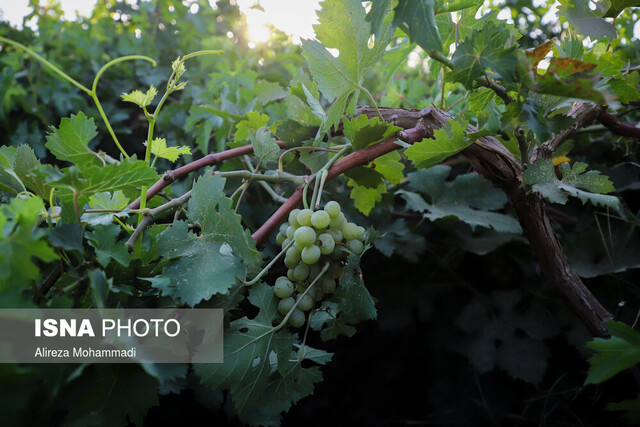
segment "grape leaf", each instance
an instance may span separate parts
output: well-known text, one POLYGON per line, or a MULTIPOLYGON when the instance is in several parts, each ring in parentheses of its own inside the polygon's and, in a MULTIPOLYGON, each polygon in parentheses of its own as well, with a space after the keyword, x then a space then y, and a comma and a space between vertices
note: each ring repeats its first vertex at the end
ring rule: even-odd
POLYGON ((434 8, 435 4, 435 0, 399 0, 394 12, 393 25, 407 24, 409 30, 408 34, 411 42, 415 42, 427 52, 435 51, 442 52, 443 50, 442 42, 435 18, 434 8))
POLYGON ((4 153, 0 152, 0 191, 4 191, 9 192, 16 194, 26 191, 26 187, 25 186, 13 169, 11 162, 4 153))
POLYGON ((422 194, 429 196, 430 203, 426 202, 420 194, 403 190, 397 191, 407 202, 407 209, 421 212, 425 212, 424 217, 432 221, 449 217, 454 217, 468 224, 473 229, 478 226, 493 229, 502 233, 523 233, 517 220, 512 216, 491 211, 503 208, 507 201, 506 195, 501 191, 495 188, 486 180, 475 174, 466 174, 457 176, 453 182, 446 182, 446 178, 452 169, 448 166, 439 165, 428 170, 418 171, 408 175, 412 187, 422 194))
POLYGON ((497 367, 504 369, 514 378, 537 384, 541 382, 546 370, 549 350, 542 340, 556 336, 559 330, 556 322, 542 305, 532 305, 524 310, 518 309, 518 304, 523 297, 519 290, 494 291, 484 300, 475 299, 465 307, 455 324, 472 337, 464 342, 459 350, 480 373, 485 373, 497 367))
POLYGON ((511 30, 507 27, 494 21, 488 21, 482 29, 476 30, 459 45, 452 57, 455 68, 444 76, 447 81, 456 81, 461 83, 468 89, 472 89, 475 79, 484 78, 487 74, 508 82, 516 80, 515 71, 518 60, 516 53, 517 44, 511 30), (492 73, 486 73, 490 69, 492 73))
POLYGON ((347 183, 348 186, 353 187, 350 194, 350 198, 354 200, 354 206, 365 215, 369 214, 377 202, 382 201, 382 194, 386 193, 386 187, 384 183, 380 183, 377 187, 370 188, 364 185, 359 185, 354 179, 349 179, 347 183))
POLYGON ((550 94, 556 96, 589 100, 593 101, 599 104, 605 104, 605 94, 594 87, 599 80, 600 75, 593 72, 597 65, 570 58, 552 58, 546 73, 542 75, 537 75, 534 91, 538 93, 550 94))
POLYGON ((310 70, 322 94, 333 104, 329 109, 321 130, 326 132, 333 126, 337 126, 347 106, 348 100, 353 94, 353 99, 349 104, 348 112, 353 113, 362 84, 365 71, 374 65, 383 55, 393 33, 388 26, 376 40, 372 49, 368 47, 371 25, 366 20, 366 11, 359 0, 324 0, 318 15, 319 24, 314 26, 317 40, 303 40, 304 55, 308 62, 310 70), (328 49, 337 49, 339 53, 336 58, 328 49))
MULTIPOLYGON (((601 11, 597 10, 593 11, 589 8, 589 0, 562 0, 559 9, 561 13, 580 34, 591 37, 591 39, 597 39, 605 37, 611 41, 617 37, 616 29, 612 24, 605 21, 602 17, 605 11, 601 11)), ((596 6, 601 2, 595 2, 596 6)))
POLYGON ((91 225, 104 225, 111 224, 115 216, 122 218, 126 218, 130 215, 127 210, 123 210, 128 204, 130 199, 126 197, 120 189, 113 192, 105 192, 97 193, 89 197, 89 206, 94 209, 99 209, 122 210, 119 212, 104 212, 84 213, 81 218, 82 221, 91 225))
MULTIPOLYGON (((249 231, 242 226, 242 217, 235 213, 231 206, 232 202, 224 193, 225 179, 218 175, 212 175, 208 169, 193 185, 191 197, 188 204, 188 217, 190 221, 197 222, 200 226, 202 236, 209 241, 224 242, 231 246, 234 256, 239 257, 245 265, 249 273, 254 273, 260 270, 262 262, 262 257, 256 249, 256 245, 249 231)), ((244 279, 246 273, 236 274, 244 279)))
POLYGON ((569 196, 578 197, 585 205, 588 200, 595 205, 607 206, 615 209, 619 208, 620 201, 617 197, 602 194, 614 191, 613 183, 605 175, 601 175, 599 171, 591 171, 584 173, 588 165, 579 161, 572 166, 568 163, 561 164, 558 168, 563 177, 560 181, 557 177, 553 163, 550 159, 549 161, 540 161, 536 164, 531 164, 523 174, 523 183, 532 186, 532 190, 540 194, 552 203, 566 204, 569 196))
POLYGON ((164 295, 174 298, 177 303, 192 306, 217 294, 227 294, 229 290, 237 281, 237 277, 244 277, 246 270, 240 259, 234 256, 228 244, 200 237, 189 231, 187 221, 174 221, 173 225, 160 234, 157 245, 158 255, 171 259, 164 267, 162 276, 168 279, 156 283, 152 281, 153 286, 161 290, 164 295))
POLYGON ((369 189, 373 189, 377 188, 380 184, 384 184, 384 179, 382 174, 371 168, 366 166, 360 166, 351 169, 345 172, 345 175, 351 179, 357 185, 365 187, 369 189))
POLYGON ((276 139, 272 135, 270 131, 267 127, 262 127, 256 131, 250 130, 249 136, 254 150, 254 155, 258 160, 256 168, 260 168, 260 166, 267 166, 267 163, 273 162, 277 162, 278 160, 280 148, 276 143, 276 139))
POLYGON ((0 290, 4 290, 17 287, 25 287, 40 277, 39 269, 33 260, 38 259, 44 262, 50 262, 58 258, 56 254, 44 239, 45 231, 35 228, 38 222, 40 211, 44 209, 44 203, 38 196, 26 199, 18 198, 12 199, 9 205, 0 205, 0 290))
POLYGON ((69 224, 58 223, 55 228, 52 229, 49 237, 49 241, 53 246, 70 251, 76 251, 81 254, 84 252, 83 241, 83 230, 77 223, 69 224))
POLYGON ((151 147, 152 153, 158 157, 166 159, 173 163, 178 159, 180 155, 185 154, 191 154, 190 148, 186 146, 174 147, 167 147, 165 138, 155 138, 152 140, 151 147))
POLYGON ((76 400, 69 407, 69 411, 65 420, 65 425, 74 426, 81 426, 126 425, 128 420, 136 425, 142 425, 144 417, 151 406, 158 405, 157 387, 159 383, 136 364, 93 364, 82 370, 80 378, 72 379, 63 392, 63 396, 77 396, 76 400))
POLYGON ((595 384, 603 382, 620 372, 635 365, 640 362, 640 333, 626 324, 612 320, 606 322, 607 328, 611 335, 610 339, 594 338, 592 342, 587 343, 587 347, 597 352, 588 360, 590 365, 585 384, 595 384))
POLYGON ((59 128, 52 128, 52 132, 46 138, 45 147, 59 160, 71 162, 81 169, 93 166, 101 166, 102 164, 96 153, 91 150, 88 145, 91 140, 97 135, 96 127, 93 118, 87 118, 81 111, 76 115, 71 115, 71 118, 62 118, 59 128))
POLYGON ((480 89, 473 91, 470 96, 468 102, 469 110, 475 113, 477 113, 485 110, 487 106, 495 97, 495 93, 491 89, 487 88, 480 88, 480 89))
POLYGON ((135 104, 139 106, 144 109, 149 106, 157 94, 157 90, 152 84, 145 94, 139 90, 135 90, 129 93, 124 93, 121 95, 123 102, 130 102, 135 104))
POLYGON ((45 200, 50 196, 51 191, 51 187, 45 183, 45 180, 34 172, 41 166, 41 162, 37 158, 33 150, 30 146, 24 144, 17 147, 13 164, 13 168, 17 175, 28 189, 45 200))
POLYGON ((640 98, 640 91, 638 90, 639 78, 638 73, 630 73, 620 78, 616 78, 609 80, 607 84, 610 90, 616 97, 617 101, 624 103, 636 100, 640 98))
POLYGON ((388 258, 397 253, 409 261, 414 263, 418 261, 426 249, 426 239, 422 236, 411 232, 404 219, 397 219, 389 225, 380 229, 381 237, 373 243, 375 247, 388 258))
POLYGON ((290 408, 292 404, 313 392, 313 385, 322 379, 318 367, 303 368, 299 362, 288 362, 296 359, 292 349, 293 337, 287 330, 275 331, 272 325, 279 316, 277 309, 278 302, 270 286, 260 283, 251 288, 248 298, 252 305, 261 309, 253 320, 246 317, 233 321, 225 331, 224 344, 224 364, 202 364, 194 365, 194 370, 204 383, 216 389, 226 388, 230 390, 234 405, 241 417, 262 419, 266 416, 276 416, 290 408), (285 370, 276 366, 281 363, 285 363, 285 370))
POLYGON ((626 400, 618 402, 612 402, 608 404, 606 408, 607 410, 622 411, 626 411, 627 425, 640 424, 640 394, 633 400, 626 400))
MULTIPOLYGON (((267 126, 269 121, 269 116, 255 111, 251 111, 246 114, 246 119, 239 121, 236 125, 236 131, 233 142, 230 142, 228 145, 233 148, 240 146, 246 145, 245 140, 250 137, 250 130, 256 131, 261 128, 267 126)), ((277 125, 274 124, 269 128, 275 133, 277 129, 277 125)))
POLYGON ((552 51, 555 44, 554 40, 549 40, 543 43, 531 50, 526 51, 526 55, 531 61, 531 66, 533 70, 536 70, 540 61, 542 60, 552 51))
POLYGON ((442 128, 434 131, 434 138, 430 139, 426 138, 406 149, 405 153, 408 159, 412 161, 417 168, 429 168, 441 162, 450 156, 457 153, 465 148, 473 142, 465 137, 466 122, 462 123, 454 120, 449 120, 442 128))
POLYGON ((121 230, 120 226, 115 224, 95 227, 93 231, 85 233, 89 245, 95 249, 97 258, 100 264, 105 268, 109 265, 112 259, 117 261, 125 267, 129 265, 132 256, 127 250, 126 246, 116 240, 121 230))
POLYGON ((80 170, 74 166, 63 170, 63 174, 53 179, 50 184, 58 189, 56 194, 63 203, 62 215, 65 222, 74 215, 73 208, 74 197, 80 209, 87 203, 91 195, 102 192, 120 190, 126 191, 139 189, 142 185, 149 186, 158 180, 159 176, 155 170, 151 168, 143 161, 139 161, 132 157, 116 164, 109 164, 105 166, 90 166, 80 170))
POLYGON ((370 119, 365 115, 360 115, 350 120, 347 118, 343 119, 344 130, 344 134, 351 143, 354 150, 358 150, 386 139, 397 133, 403 128, 384 122, 377 116, 370 119))
POLYGON ((380 33, 382 28, 383 22, 389 10, 390 6, 391 0, 372 0, 371 8, 366 17, 366 19, 371 25, 371 34, 373 34, 377 37, 380 37, 380 33))
POLYGON ((605 13, 604 17, 610 17, 614 18, 620 14, 624 9, 631 7, 640 7, 640 0, 610 0, 610 6, 606 13, 605 13))
POLYGON ((375 159, 372 163, 375 170, 381 174, 392 184, 398 184, 404 177, 403 170, 405 166, 401 161, 401 156, 397 151, 393 151, 375 159))

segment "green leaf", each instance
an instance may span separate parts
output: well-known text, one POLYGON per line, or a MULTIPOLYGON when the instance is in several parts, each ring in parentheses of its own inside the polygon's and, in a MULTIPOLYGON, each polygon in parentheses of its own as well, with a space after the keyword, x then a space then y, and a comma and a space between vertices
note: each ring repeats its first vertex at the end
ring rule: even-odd
MULTIPOLYGON (((260 283, 251 288, 248 300, 260 310, 252 320, 246 317, 233 321, 225 331, 224 342, 224 364, 202 364, 194 365, 194 370, 204 383, 216 389, 229 389, 234 405, 242 420, 278 418, 281 412, 289 409, 292 404, 313 392, 314 384, 322 380, 318 367, 303 368, 292 349, 293 337, 287 330, 275 332, 272 325, 279 316, 277 309, 277 301, 270 286, 260 283), (285 369, 275 369, 274 364, 286 363, 285 369)), ((312 351, 311 356, 315 358, 327 358, 312 351)), ((303 354, 302 361, 308 357, 303 354)))
POLYGON ((372 188, 362 185, 358 185, 358 183, 352 179, 348 179, 347 186, 353 187, 350 194, 350 198, 354 200, 354 206, 365 215, 368 215, 376 204, 382 200, 382 194, 386 194, 386 187, 384 183, 380 183, 377 187, 372 188))
POLYGON ((639 79, 638 73, 630 73, 621 77, 609 80, 607 84, 610 91, 615 95, 618 102, 626 103, 640 99, 640 90, 638 89, 639 79))
POLYGON ((618 16, 624 9, 631 7, 640 7, 640 0, 610 0, 610 6, 606 13, 605 13, 604 17, 609 17, 614 18, 618 16))
POLYGON ((476 15, 480 5, 477 1, 473 7, 460 11, 460 18, 458 22, 454 23, 451 18, 451 14, 447 13, 438 13, 436 16, 436 21, 441 35, 443 46, 450 46, 453 42, 458 43, 464 41, 474 30, 478 30, 482 28, 489 22, 496 19, 498 11, 494 10, 484 15, 480 19, 476 19, 476 15))
POLYGON ((173 163, 178 159, 180 155, 185 154, 191 154, 190 148, 186 146, 175 147, 167 147, 165 138, 153 138, 151 145, 151 149, 152 153, 158 157, 166 159, 173 163))
POLYGON ((115 260, 125 267, 129 265, 132 257, 123 243, 118 241, 118 236, 121 230, 120 226, 115 224, 111 224, 103 226, 97 226, 93 231, 85 233, 89 245, 95 249, 98 262, 105 268, 109 265, 112 259, 115 260))
POLYGON ((459 45, 451 58, 456 68, 445 75, 445 80, 461 82, 467 89, 472 89, 475 79, 483 78, 487 75, 509 82, 516 80, 515 71, 518 60, 515 52, 517 44, 511 30, 507 27, 493 21, 489 21, 482 29, 476 30, 459 45))
POLYGON ((454 217, 468 224, 473 229, 478 226, 493 229, 502 233, 523 233, 517 220, 512 216, 491 211, 503 208, 507 201, 506 195, 501 191, 495 188, 486 180, 475 174, 466 174, 457 176, 453 182, 445 182, 451 168, 447 166, 440 165, 427 170, 420 171, 409 174, 409 179, 412 187, 430 198, 430 203, 426 202, 421 195, 403 190, 398 192, 407 202, 407 209, 421 212, 425 212, 424 217, 432 221, 443 218, 454 217))
POLYGON ((41 167, 41 163, 37 158, 32 148, 26 144, 17 147, 13 164, 13 168, 17 175, 28 189, 45 200, 49 198, 51 191, 51 187, 45 183, 45 180, 34 171, 41 167))
POLYGON ((59 128, 53 130, 46 138, 45 146, 58 160, 71 162, 81 169, 87 168, 93 166, 101 166, 102 163, 95 153, 89 148, 88 144, 97 134, 96 127, 93 118, 89 119, 81 111, 76 115, 71 115, 71 118, 62 118, 59 128))
POLYGON ((587 36, 594 40, 606 37, 611 41, 616 39, 617 35, 615 27, 603 19, 604 11, 592 11, 589 7, 589 0, 561 0, 559 11, 580 34, 587 36))
MULTIPOLYGON (((233 142, 228 145, 233 148, 244 145, 246 145, 245 140, 249 139, 250 135, 250 130, 256 131, 261 128, 267 126, 269 121, 269 116, 255 111, 252 111, 246 114, 246 119, 239 121, 236 125, 236 131, 233 142)), ((271 130, 275 133, 276 131, 276 127, 272 125, 271 130)))
POLYGON ((556 176, 553 161, 549 160, 529 165, 528 169, 523 173, 523 184, 532 186, 532 190, 540 194, 552 203, 566 204, 569 196, 578 197, 585 205, 589 200, 595 205, 607 206, 615 209, 619 208, 620 201, 617 197, 604 195, 615 190, 611 181, 605 175, 601 175, 599 171, 591 171, 584 173, 588 165, 578 161, 572 167, 567 163, 560 164, 558 168, 562 175, 561 181, 556 176))
POLYGON ((209 239, 200 237, 189 231, 187 221, 175 221, 171 227, 161 233, 157 243, 158 255, 172 259, 165 265, 162 275, 170 281, 152 282, 154 286, 161 290, 163 295, 170 296, 179 304, 185 304, 192 306, 217 294, 226 295, 231 287, 237 282, 237 277, 244 277, 246 270, 239 258, 233 255, 231 247, 226 243, 213 241, 209 239))
POLYGON ((415 42, 428 52, 433 51, 443 52, 442 40, 436 23, 434 10, 435 0, 399 0, 395 10, 393 25, 407 24, 409 30, 408 34, 411 42, 415 42))
POLYGON ((619 402, 613 402, 608 404, 606 408, 607 410, 622 411, 626 411, 625 417, 626 416, 628 425, 639 424, 640 422, 640 394, 633 400, 626 400, 619 402))
POLYGON ((49 237, 49 241, 53 246, 70 251, 76 251, 81 254, 84 252, 83 241, 83 230, 77 223, 69 224, 58 223, 55 228, 52 229, 49 237))
POLYGON ((121 95, 123 102, 130 102, 135 104, 139 106, 144 109, 149 106, 157 94, 157 90, 152 84, 145 94, 139 90, 135 90, 129 93, 124 93, 121 95))
POLYGON ((404 219, 397 219, 389 225, 384 226, 380 229, 381 237, 374 242, 374 247, 388 258, 397 253, 406 259, 410 262, 418 262, 421 256, 426 251, 426 241, 424 237, 418 234, 413 234, 404 219))
POLYGON ((158 180, 159 176, 155 170, 151 168, 143 161, 139 161, 134 158, 130 158, 116 164, 109 164, 105 166, 95 166, 87 167, 80 172, 76 167, 65 168, 62 175, 49 183, 58 189, 56 195, 63 201, 63 220, 65 215, 75 216, 75 212, 66 212, 65 208, 72 210, 75 196, 80 210, 89 201, 89 197, 97 193, 120 190, 124 191, 137 190, 142 186, 150 186, 158 180))
POLYGON ((142 426, 144 417, 151 407, 158 404, 157 381, 138 366, 134 364, 94 364, 86 367, 79 378, 70 379, 70 383, 66 385, 63 395, 73 395, 77 397, 73 404, 69 405, 69 411, 65 419, 65 425, 82 427, 112 425, 125 425, 129 422, 142 426))
POLYGON ((13 193, 17 194, 26 191, 26 187, 17 175, 13 169, 12 165, 9 159, 0 151, 0 191, 4 191, 13 193))
POLYGON ((349 105, 349 112, 354 113, 358 95, 357 91, 362 85, 365 71, 373 66, 382 56, 393 32, 387 27, 377 39, 372 49, 368 47, 371 25, 366 20, 366 11, 359 0, 324 0, 322 4, 322 8, 318 13, 319 24, 314 26, 317 40, 303 40, 304 55, 308 62, 310 70, 322 93, 332 103, 322 128, 325 132, 338 124, 346 108, 349 97, 353 95, 354 99, 349 105), (338 57, 333 56, 327 49, 337 49, 339 53, 338 57))
POLYGON ((280 148, 276 142, 276 138, 272 136, 271 132, 267 127, 263 127, 255 131, 250 131, 250 138, 254 151, 254 155, 258 160, 256 167, 258 169, 262 166, 267 167, 267 163, 274 163, 278 161, 280 148))
POLYGON ((343 119, 344 130, 344 134, 351 143, 354 150, 358 150, 386 139, 397 133, 403 128, 384 122, 377 116, 370 119, 365 115, 360 115, 351 120, 347 118, 343 119))
POLYGON ((28 199, 16 198, 12 199, 9 205, 0 205, 0 290, 5 290, 13 288, 28 286, 32 281, 40 278, 40 271, 34 260, 38 259, 43 262, 50 262, 58 258, 56 254, 46 241, 44 230, 35 228, 39 220, 39 214, 44 208, 43 201, 38 197, 26 198, 28 199))
POLYGON ((380 34, 384 20, 390 8, 391 0, 372 0, 371 8, 366 17, 366 19, 371 25, 371 34, 373 34, 377 37, 380 37, 380 34))
POLYGON ((364 166, 361 166, 350 169, 344 174, 352 180, 353 180, 355 184, 371 189, 372 188, 377 188, 380 184, 384 184, 384 179, 382 175, 375 170, 369 167, 364 166))
POLYGON ((110 209, 117 210, 125 208, 129 204, 129 199, 125 196, 121 190, 117 190, 112 193, 110 192, 105 192, 97 193, 89 197, 89 204, 91 208, 96 209, 110 209))
POLYGON ((612 320, 609 320, 606 324, 611 336, 609 339, 596 338, 592 341, 587 343, 587 347, 597 352, 589 360, 589 369, 585 384, 595 384, 603 382, 620 372, 635 365, 640 362, 640 333, 626 324, 612 320))
POLYGON ((481 88, 472 92, 468 100, 469 110, 475 113, 477 113, 485 110, 488 104, 494 99, 496 95, 491 89, 487 88, 481 88))
POLYGON ((392 184, 398 184, 404 177, 403 170, 405 166, 401 161, 401 157, 397 150, 376 158, 373 162, 374 169, 381 174, 392 184))
POLYGON ((453 120, 449 120, 442 128, 434 131, 434 139, 428 139, 426 138, 406 149, 405 153, 409 160, 411 160, 417 168, 428 168, 438 164, 450 156, 459 152, 465 148, 473 142, 465 137, 466 122, 461 122, 453 120))
MULTIPOLYGON (((192 189, 192 195, 188 204, 188 217, 190 221, 197 222, 200 226, 202 235, 206 240, 227 243, 231 246, 234 255, 240 258, 245 265, 249 273, 254 273, 261 270, 262 258, 249 231, 242 226, 242 217, 235 213, 231 206, 231 199, 225 196, 224 191, 225 179, 218 175, 214 175, 206 170, 204 174, 195 182, 192 189)), ((245 272, 236 275, 244 278, 245 272)))
POLYGON ((596 65, 569 58, 552 58, 546 73, 537 77, 534 92, 549 94, 556 96, 589 100, 593 101, 599 104, 606 104, 605 95, 594 87, 600 79, 600 75, 594 72, 596 65))
POLYGON ((469 361, 479 373, 489 372, 497 367, 504 370, 515 379, 521 379, 529 383, 538 384, 543 380, 550 352, 544 341, 558 334, 559 330, 556 322, 544 306, 536 304, 530 305, 523 309, 521 307, 522 293, 517 290, 495 291, 481 300, 476 298, 466 306, 456 321, 456 325, 470 337, 462 342, 458 351, 467 357, 469 361))

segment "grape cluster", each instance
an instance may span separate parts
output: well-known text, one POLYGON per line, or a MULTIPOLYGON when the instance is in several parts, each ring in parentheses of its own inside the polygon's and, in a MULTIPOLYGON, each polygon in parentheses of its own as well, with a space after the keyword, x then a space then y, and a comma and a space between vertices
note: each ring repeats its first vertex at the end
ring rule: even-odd
POLYGON ((295 327, 300 327, 305 323, 306 317, 304 313, 310 310, 327 295, 331 294, 335 291, 338 279, 342 273, 344 260, 348 252, 360 256, 364 250, 364 228, 346 220, 338 202, 330 201, 325 206, 323 210, 295 209, 289 214, 288 221, 281 225, 276 240, 283 248, 287 248, 284 262, 288 269, 286 276, 278 277, 275 283, 274 292, 279 299, 278 311, 285 316, 295 305, 296 301, 300 300, 289 318, 289 324, 295 327), (308 287, 320 273, 327 260, 330 262, 329 268, 314 286, 305 293, 308 287))

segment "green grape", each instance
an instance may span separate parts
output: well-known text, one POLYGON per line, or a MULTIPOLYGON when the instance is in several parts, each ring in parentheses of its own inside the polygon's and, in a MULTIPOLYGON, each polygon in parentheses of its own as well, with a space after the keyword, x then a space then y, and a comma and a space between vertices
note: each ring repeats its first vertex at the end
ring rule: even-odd
POLYGON ((335 242, 341 242, 343 239, 343 234, 341 230, 339 229, 334 228, 330 228, 327 232, 333 237, 335 242))
POLYGON ((294 305, 295 301, 293 297, 289 297, 282 299, 278 304, 278 312, 282 314, 282 315, 286 315, 291 309, 294 305))
POLYGON ((277 244, 282 245, 286 238, 286 236, 280 233, 279 232, 276 236, 276 240, 277 244))
POLYGON ((318 263, 311 265, 310 268, 309 276, 310 280, 314 280, 319 274, 322 268, 318 263))
POLYGON ((287 271, 287 276, 292 282, 296 281, 295 278, 294 274, 294 270, 293 268, 289 268, 287 271))
POLYGON ((279 232, 284 235, 287 235, 287 229, 289 228, 289 224, 286 222, 284 222, 279 228, 279 232))
POLYGON ((335 291, 336 287, 336 283, 335 280, 325 276, 326 277, 322 277, 321 288, 324 294, 331 294, 335 291))
POLYGON ((310 310, 314 305, 314 301, 313 298, 308 295, 298 295, 297 300, 299 301, 297 307, 299 310, 306 311, 310 310))
POLYGON ((297 281, 301 281, 305 279, 309 276, 309 266, 303 263, 297 265, 294 269, 294 270, 293 274, 297 281))
POLYGON ((277 297, 281 299, 290 297, 294 292, 295 288, 292 282, 286 277, 282 276, 277 279, 274 288, 274 293, 277 297))
POLYGON ((288 246, 291 241, 290 239, 286 238, 284 238, 286 239, 282 242, 281 247, 283 247, 283 248, 288 246))
MULTIPOLYGON (((317 291, 315 286, 313 287, 307 291, 307 292, 306 295, 313 299, 314 299, 317 291)), ((303 293, 304 291, 305 293, 306 289, 302 291, 303 293)))
POLYGON ((307 247, 313 245, 316 239, 316 233, 311 227, 307 226, 302 226, 295 231, 294 238, 297 244, 302 247, 307 247))
POLYGON ((296 228, 292 226, 288 226, 287 230, 286 231, 286 237, 291 240, 293 240, 296 229, 296 228))
MULTIPOLYGON (((331 263, 329 268, 325 274, 325 278, 326 277, 333 279, 338 279, 341 275, 343 270, 343 266, 337 263, 331 263)), ((329 293, 326 290, 325 293, 329 293)))
POLYGON ((360 226, 358 226, 358 239, 362 240, 364 239, 364 235, 366 231, 364 227, 360 226))
POLYGON ((301 256, 302 261, 306 264, 315 264, 319 260, 321 253, 321 249, 317 246, 314 245, 305 247, 302 251, 301 256))
POLYGON ((311 218, 311 223, 314 227, 318 229, 322 229, 326 228, 329 224, 330 220, 330 217, 328 213, 322 210, 317 210, 319 211, 314 212, 311 218))
POLYGON ((297 243, 294 243, 287 251, 285 257, 285 259, 289 258, 291 262, 293 262, 297 263, 300 261, 300 257, 302 249, 297 243))
POLYGON ((294 269, 298 264, 300 261, 300 257, 297 258, 299 259, 295 259, 295 257, 289 257, 285 256, 284 264, 290 269, 294 269))
POLYGON ((332 228, 337 229, 341 229, 346 222, 346 218, 342 212, 339 212, 339 213, 336 217, 331 219, 330 222, 329 226, 332 228))
POLYGON ((292 313, 288 321, 289 324, 294 327, 298 328, 303 326, 306 321, 306 316, 303 312, 296 308, 292 313))
POLYGON ((327 202, 324 208, 324 210, 328 213, 331 218, 333 218, 337 217, 341 210, 339 203, 335 201, 330 201, 328 202, 327 202))
POLYGON ((325 296, 324 292, 321 289, 316 292, 314 297, 314 301, 319 302, 323 300, 325 296))
POLYGON ((352 251, 355 255, 361 255, 364 249, 364 245, 362 241, 354 239, 355 240, 349 240, 346 244, 347 248, 352 251))
POLYGON ((295 227, 299 227, 300 224, 299 224, 297 220, 297 216, 300 212, 300 209, 295 209, 291 211, 289 215, 288 220, 290 224, 291 225, 295 227))
POLYGON ((358 236, 358 226, 355 224, 350 222, 343 225, 342 230, 343 236, 345 240, 349 241, 357 238, 358 236))
POLYGON ((321 254, 328 255, 332 253, 335 247, 335 240, 329 233, 324 233, 319 235, 317 240, 319 241, 321 254))
POLYGON ((297 221, 300 226, 310 226, 311 224, 311 218, 314 212, 310 209, 303 209, 298 213, 297 217, 297 221))

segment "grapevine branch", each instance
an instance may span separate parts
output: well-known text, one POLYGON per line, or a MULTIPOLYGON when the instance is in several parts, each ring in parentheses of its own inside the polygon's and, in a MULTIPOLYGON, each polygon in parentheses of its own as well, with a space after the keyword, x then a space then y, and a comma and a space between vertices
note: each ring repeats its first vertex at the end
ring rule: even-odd
MULTIPOLYGON (((594 337, 609 337, 605 322, 613 317, 600 303, 584 284, 567 258, 551 224, 543 199, 535 193, 529 192, 522 184, 522 167, 512 154, 494 137, 481 137, 462 152, 469 160, 476 171, 504 190, 510 199, 517 213, 525 235, 530 242, 533 255, 540 265, 541 273, 550 285, 560 292, 562 296, 594 337)), ((370 107, 360 107, 358 113, 372 117, 381 114, 385 120, 405 128, 399 135, 408 142, 414 142, 426 137, 433 137, 433 130, 441 128, 452 116, 444 111, 431 107, 422 110, 379 108, 379 112, 370 107)), ((402 147, 394 142, 398 138, 391 138, 348 155, 329 168, 329 180, 352 168, 366 164, 378 157, 402 147)), ((302 203, 302 185, 295 192, 252 236, 258 244, 263 243, 267 238, 287 217, 289 212, 302 203)), ((592 104, 579 104, 573 113, 579 123, 549 142, 546 148, 551 153, 563 141, 592 120, 599 114, 599 107, 594 109, 592 104)), ((467 132, 478 131, 473 126, 469 126, 467 132)))
MULTIPOLYGON (((176 169, 164 173, 162 178, 147 190, 146 199, 148 200, 174 181, 192 172, 204 167, 213 165, 232 158, 252 153, 253 149, 253 145, 247 145, 235 148, 216 153, 210 154, 176 169)), ((140 197, 127 206, 128 209, 138 209, 140 206, 140 197)), ((286 143, 282 141, 275 141, 282 148, 286 148, 286 143)))
POLYGON ((634 124, 630 123, 626 123, 622 121, 616 116, 608 112, 604 109, 602 109, 599 114, 597 119, 606 127, 612 132, 619 135, 640 138, 640 128, 634 124))

